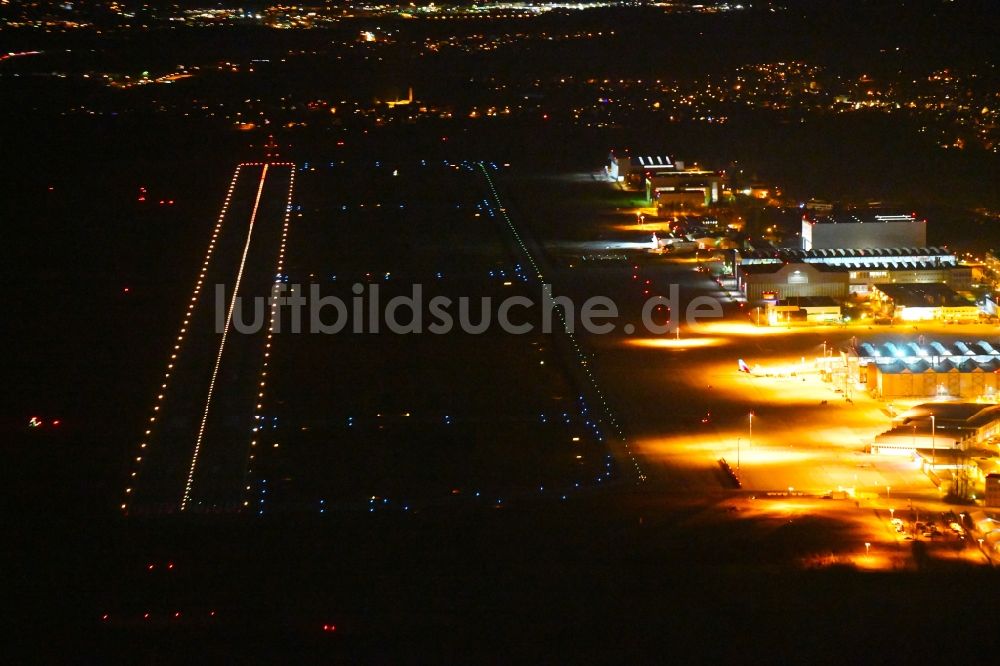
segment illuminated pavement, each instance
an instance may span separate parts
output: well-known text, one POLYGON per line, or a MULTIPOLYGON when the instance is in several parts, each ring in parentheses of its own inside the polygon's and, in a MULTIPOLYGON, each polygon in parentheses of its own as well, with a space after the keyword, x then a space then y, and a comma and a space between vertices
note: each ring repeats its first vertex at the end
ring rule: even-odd
MULTIPOLYGON (((864 339, 896 339, 917 333, 945 339, 995 336, 995 326, 870 327, 866 325, 795 328, 754 326, 739 303, 707 274, 697 272, 694 258, 663 258, 618 241, 634 232, 634 211, 627 206, 610 209, 600 193, 587 193, 586 188, 603 188, 603 184, 578 184, 573 193, 554 191, 554 180, 510 184, 523 215, 559 270, 554 277, 557 292, 583 299, 598 293, 612 297, 622 312, 622 321, 637 322, 636 277, 655 294, 666 294, 672 284, 680 287, 681 310, 694 297, 708 295, 720 301, 726 317, 690 327, 682 324, 679 336, 616 332, 605 335, 582 335, 583 344, 595 351, 594 367, 635 446, 652 488, 669 493, 717 494, 730 486, 717 461, 722 458, 739 471, 745 492, 789 491, 818 496, 840 491, 861 499, 891 495, 930 504, 940 501, 940 491, 909 461, 866 455, 865 449, 877 434, 891 426, 887 405, 854 391, 850 403, 836 385, 821 380, 816 368, 824 349, 834 350, 854 336, 864 339), (740 358, 756 369, 753 376, 737 371, 740 358), (750 413, 754 414, 751 438, 750 413)), ((894 401, 896 409, 909 401, 894 401)))
POLYGON ((233 289, 247 301, 270 294, 282 253, 291 189, 291 164, 241 164, 235 172, 211 237, 174 345, 143 437, 137 446, 121 508, 127 511, 168 511, 191 508, 232 508, 239 502, 246 467, 252 419, 260 393, 259 374, 267 352, 266 327, 254 335, 233 334, 233 289), (226 286, 225 306, 217 311, 215 287, 218 283, 226 286))
MULTIPOLYGON (((499 505, 531 494, 561 502, 588 488, 638 482, 643 492, 724 500, 732 491, 719 459, 738 471, 744 488, 736 494, 762 512, 774 512, 774 497, 802 503, 799 513, 819 507, 844 530, 860 520, 867 543, 882 543, 887 502, 939 506, 939 492, 911 462, 867 456, 864 448, 891 423, 885 405, 857 393, 851 403, 816 371, 816 358, 855 335, 876 337, 866 326, 793 329, 754 327, 737 301, 690 259, 665 260, 638 247, 581 240, 587 233, 614 234, 617 222, 610 218, 589 229, 549 218, 540 240, 538 211, 526 214, 519 192, 476 163, 376 164, 373 171, 357 170, 347 180, 334 163, 299 167, 306 191, 292 202, 290 169, 243 167, 226 201, 211 258, 198 280, 231 283, 242 267, 241 294, 267 295, 277 279, 295 283, 319 282, 346 300, 350 284, 378 285, 387 299, 420 282, 437 295, 536 295, 543 279, 579 303, 599 293, 617 302, 622 316, 614 333, 512 336, 234 335, 223 341, 206 326, 211 297, 196 291, 165 380, 167 387, 136 466, 154 471, 133 485, 143 508, 251 511, 364 509, 382 511, 469 501, 499 505), (695 296, 710 295, 723 304, 725 318, 681 328, 679 335, 648 335, 638 328, 640 307, 649 296, 670 294, 671 284, 680 286, 680 310, 695 296), (752 375, 737 371, 738 358, 755 368, 752 375), (249 220, 254 219, 253 241, 245 243, 249 220), (808 501, 833 493, 846 499, 808 501), (433 181, 435 196, 420 188, 433 181)), ((984 337, 988 331, 948 329, 933 336, 984 337)), ((909 566, 907 556, 895 557, 877 566, 909 566)), ((881 329, 879 336, 908 335, 910 330, 881 329)))

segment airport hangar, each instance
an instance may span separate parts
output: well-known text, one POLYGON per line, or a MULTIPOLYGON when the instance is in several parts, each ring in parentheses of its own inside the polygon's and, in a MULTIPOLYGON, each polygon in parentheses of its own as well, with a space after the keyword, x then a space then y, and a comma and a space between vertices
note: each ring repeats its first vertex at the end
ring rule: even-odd
POLYGON ((607 171, 609 178, 617 182, 622 182, 629 186, 640 187, 648 174, 652 175, 660 173, 674 173, 681 172, 686 168, 683 161, 674 162, 669 156, 660 155, 640 156, 633 156, 627 153, 623 155, 616 155, 613 150, 609 155, 609 161, 607 171))
POLYGON ((644 156, 616 155, 613 151, 609 156, 607 171, 609 178, 617 182, 622 182, 631 187, 645 188, 647 201, 659 207, 695 207, 706 206, 719 202, 724 176, 718 172, 685 166, 684 161, 674 161, 669 156, 657 155, 644 156))
POLYGON ((899 214, 849 213, 816 217, 807 215, 803 217, 801 228, 801 246, 802 250, 827 249, 849 249, 903 247, 926 247, 926 220, 917 218, 915 214, 903 215, 899 214))
POLYGON ((980 340, 976 342, 963 342, 943 343, 939 341, 871 344, 866 341, 843 350, 848 359, 847 365, 854 381, 865 386, 872 395, 884 399, 919 397, 957 397, 969 399, 992 399, 1000 395, 1000 352, 987 341, 980 340))
POLYGON ((788 249, 755 250, 748 252, 735 252, 734 271, 738 288, 752 304, 766 300, 821 296, 840 298, 871 293, 875 284, 918 284, 941 283, 956 289, 968 289, 972 281, 972 268, 959 264, 955 255, 942 248, 897 248, 797 250, 788 249))

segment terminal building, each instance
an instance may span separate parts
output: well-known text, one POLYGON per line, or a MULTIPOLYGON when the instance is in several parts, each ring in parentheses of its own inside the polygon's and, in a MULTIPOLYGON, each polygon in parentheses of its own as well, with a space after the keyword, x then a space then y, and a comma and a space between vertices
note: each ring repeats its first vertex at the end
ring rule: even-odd
POLYGON ((902 247, 926 247, 926 220, 917 218, 914 214, 907 215, 891 214, 861 214, 849 213, 819 217, 807 215, 803 217, 801 231, 801 246, 803 250, 826 249, 848 249, 902 247))

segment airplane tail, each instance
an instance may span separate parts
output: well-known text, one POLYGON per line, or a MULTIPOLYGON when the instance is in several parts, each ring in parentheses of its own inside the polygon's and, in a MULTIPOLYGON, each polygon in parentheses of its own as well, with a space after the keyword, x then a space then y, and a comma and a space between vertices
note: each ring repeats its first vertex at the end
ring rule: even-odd
POLYGON ((750 374, 752 369, 748 366, 743 359, 738 359, 738 370, 745 373, 750 374))

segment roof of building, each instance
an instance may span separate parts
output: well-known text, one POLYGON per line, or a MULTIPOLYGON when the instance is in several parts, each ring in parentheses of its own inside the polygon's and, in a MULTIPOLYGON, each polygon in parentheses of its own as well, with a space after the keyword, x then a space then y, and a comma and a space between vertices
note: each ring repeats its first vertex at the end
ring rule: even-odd
POLYGON ((802 221, 814 224, 851 224, 874 223, 909 223, 914 222, 925 223, 925 219, 917 218, 915 213, 904 214, 868 211, 862 212, 851 212, 825 215, 816 217, 804 216, 802 221))
POLYGON ((654 166, 673 167, 674 163, 669 156, 635 156, 631 157, 633 163, 642 166, 654 166))
POLYGON ((943 283, 878 283, 872 286, 891 299, 897 307, 969 307, 974 305, 957 294, 951 287, 943 283))
POLYGON ((902 342, 890 342, 881 343, 861 342, 851 349, 858 357, 875 359, 882 358, 890 359, 895 358, 909 359, 926 358, 937 356, 981 359, 1000 358, 1000 352, 990 343, 984 340, 973 342, 956 341, 943 343, 935 340, 921 344, 912 341, 902 342))
MULTIPOLYGON (((785 262, 740 264, 739 268, 740 272, 765 274, 777 272, 786 266, 793 266, 799 268, 805 266, 812 270, 827 273, 844 273, 858 271, 939 271, 943 269, 957 268, 957 264, 946 262, 939 263, 910 261, 890 262, 880 262, 868 264, 845 263, 839 264, 832 264, 796 261, 783 261, 785 262)), ((942 284, 944 283, 922 283, 926 285, 942 284)))
MULTIPOLYGON (((879 434, 875 438, 876 444, 885 444, 894 438, 898 438, 907 443, 913 442, 913 449, 932 449, 931 439, 930 422, 928 417, 925 427, 922 420, 915 431, 914 424, 895 426, 879 434)), ((945 426, 938 423, 935 432, 935 437, 941 440, 961 438, 954 426, 945 426)), ((939 441, 938 446, 944 450, 944 441, 939 441)))
POLYGON ((883 261, 867 263, 845 262, 837 265, 846 270, 853 271, 869 271, 876 270, 890 271, 894 270, 915 271, 924 271, 959 268, 957 262, 953 261, 942 261, 938 262, 924 261, 910 261, 901 260, 897 261, 883 261))
POLYGON ((877 364, 878 371, 884 374, 921 374, 927 372, 941 373, 956 372, 960 373, 979 372, 987 372, 996 373, 1000 368, 1000 359, 979 360, 968 358, 942 357, 935 357, 930 359, 894 359, 886 363, 877 364))
POLYGON ((816 307, 839 307, 837 301, 828 296, 803 296, 801 297, 791 297, 777 301, 776 305, 781 306, 797 306, 801 308, 816 307))
POLYGON ((979 427, 1000 418, 1000 405, 964 402, 930 402, 917 405, 897 416, 901 424, 909 424, 915 421, 927 421, 933 415, 938 426, 948 426, 979 427))
POLYGON ((721 174, 715 171, 695 168, 679 169, 676 170, 662 171, 657 170, 658 167, 652 167, 650 176, 651 178, 674 179, 678 179, 682 177, 707 176, 711 176, 717 178, 721 178, 721 174))
POLYGON ((838 274, 845 274, 849 271, 846 267, 826 264, 816 264, 797 262, 791 262, 787 263, 749 264, 742 264, 738 267, 741 273, 750 274, 772 274, 777 273, 789 267, 795 270, 805 270, 811 272, 829 273, 838 274))
POLYGON ((808 250, 793 248, 767 248, 748 251, 740 254, 741 259, 776 259, 786 261, 838 258, 871 258, 875 257, 890 259, 909 257, 937 257, 954 259, 954 255, 946 248, 938 247, 905 247, 903 248, 858 248, 812 249, 808 250))
POLYGON ((625 161, 630 167, 653 169, 675 169, 681 166, 665 155, 633 155, 627 153, 619 155, 612 153, 609 158, 620 162, 625 161))

